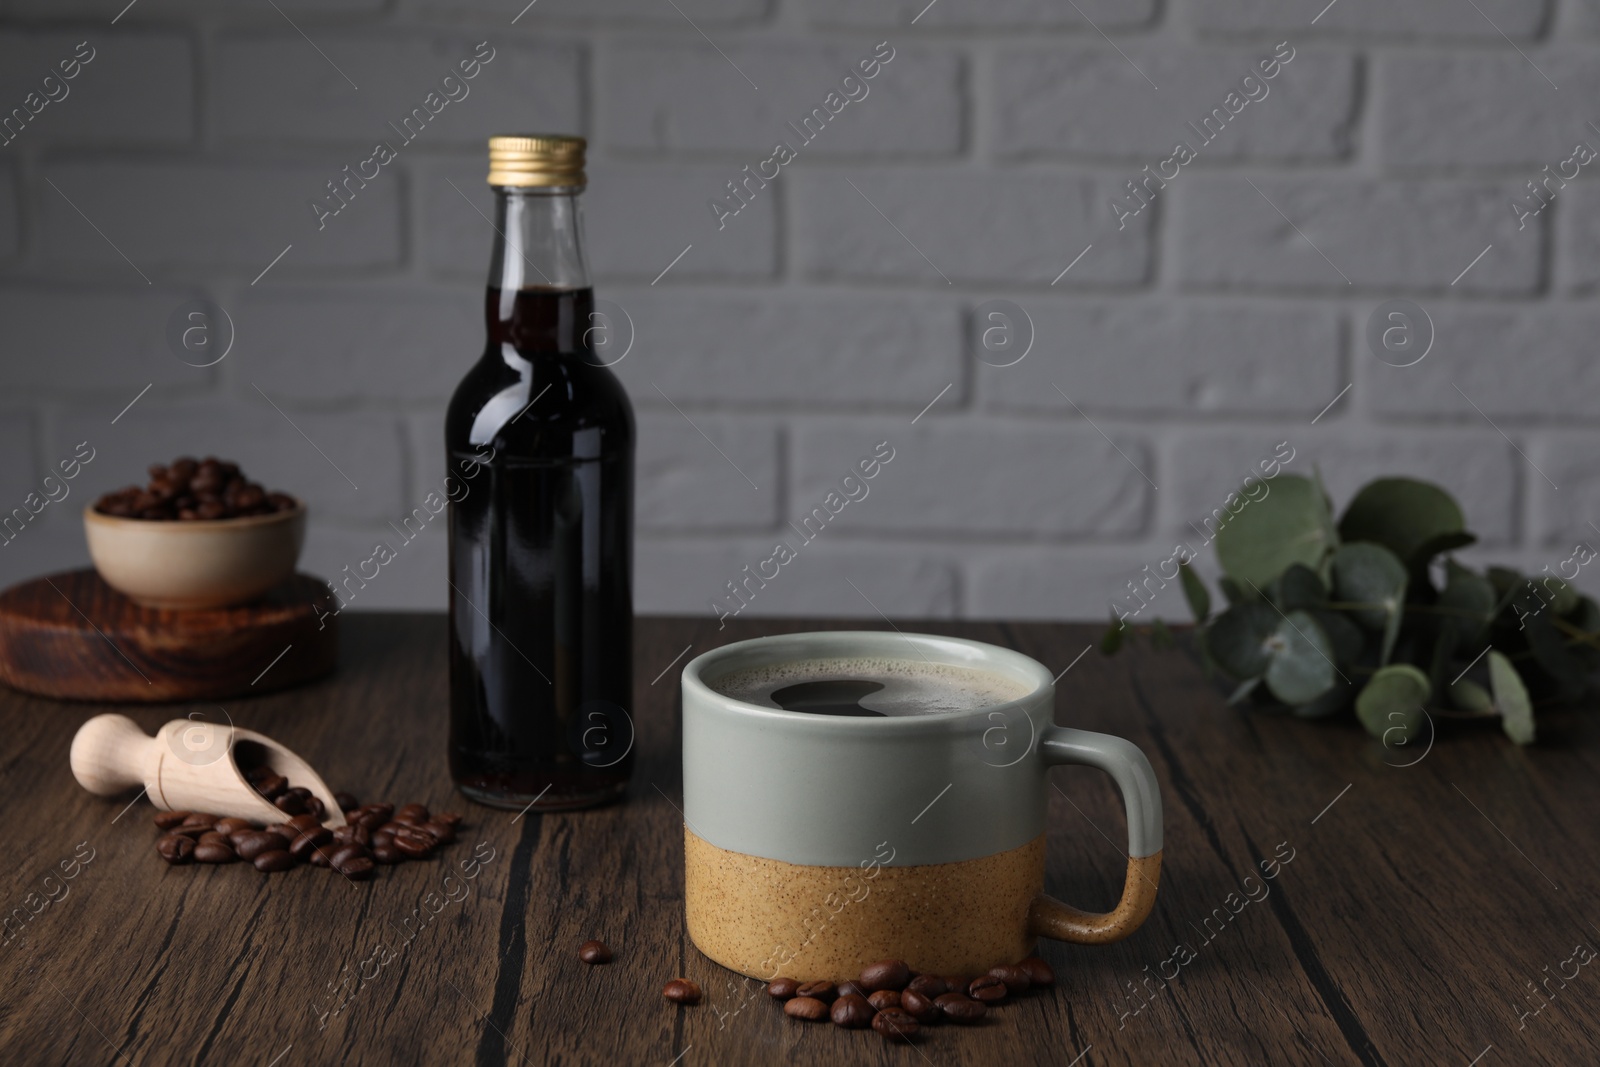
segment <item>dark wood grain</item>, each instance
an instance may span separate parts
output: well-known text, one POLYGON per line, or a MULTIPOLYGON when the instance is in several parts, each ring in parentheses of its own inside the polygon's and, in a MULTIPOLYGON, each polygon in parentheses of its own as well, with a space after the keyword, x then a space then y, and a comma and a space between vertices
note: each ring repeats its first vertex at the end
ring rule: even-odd
POLYGON ((59 699, 150 703, 218 699, 287 688, 332 672, 338 653, 337 604, 323 581, 298 573, 252 604, 221 609, 176 611, 142 606, 108 586, 93 569, 81 569, 29 580, 0 592, 0 682, 33 694, 59 699))
MULTIPOLYGON (((461 842, 439 860, 391 869, 360 886, 308 869, 268 878, 246 868, 168 868, 153 855, 149 805, 102 801, 75 787, 65 757, 73 729, 99 707, 70 707, 11 693, 0 695, 3 889, 13 917, 82 841, 95 855, 0 951, 0 1063, 86 1063, 371 1064, 706 1064, 1320 1064, 1586 1064, 1600 1061, 1600 967, 1583 967, 1518 1017, 1530 984, 1558 972, 1578 944, 1600 947, 1592 906, 1600 875, 1594 815, 1600 808, 1595 722, 1582 712, 1540 720, 1559 744, 1519 750, 1490 729, 1452 728, 1429 748, 1385 749, 1353 726, 1231 710, 1185 650, 1082 656, 1096 627, 922 622, 914 627, 1013 646, 1060 672, 1058 722, 1124 734, 1146 749, 1163 785, 1167 822, 1162 892, 1150 922, 1129 940, 1105 947, 1040 946, 1060 977, 1059 989, 1003 1007, 986 1026, 936 1029, 915 1049, 888 1047, 875 1035, 789 1021, 756 988, 702 959, 684 937, 676 657, 756 634, 827 627, 824 621, 641 620, 637 631, 637 775, 625 804, 591 812, 520 816, 466 805, 453 795, 445 766, 445 632, 440 616, 348 617, 341 672, 297 691, 224 703, 234 721, 277 737, 312 761, 335 788, 467 810, 461 842), (321 1023, 339 983, 383 944, 394 957, 321 1023), (420 927, 406 923, 453 869, 468 894, 420 927), (663 982, 681 974, 702 983, 707 1003, 684 1010, 659 997, 663 982), (618 958, 598 969, 577 962, 579 943, 604 937, 618 958), (456 867, 480 841, 494 856, 469 883, 456 867), (1169 982, 1156 977, 1181 943, 1194 953, 1169 982), (1293 853, 1265 883, 1258 863, 1293 853)), ((1111 784, 1088 768, 1053 771, 1048 890, 1083 907, 1109 907, 1122 883, 1124 822, 1111 784)), ((810 818, 850 818, 822 798, 796 798, 810 818)), ((131 710, 148 730, 187 708, 131 710)))

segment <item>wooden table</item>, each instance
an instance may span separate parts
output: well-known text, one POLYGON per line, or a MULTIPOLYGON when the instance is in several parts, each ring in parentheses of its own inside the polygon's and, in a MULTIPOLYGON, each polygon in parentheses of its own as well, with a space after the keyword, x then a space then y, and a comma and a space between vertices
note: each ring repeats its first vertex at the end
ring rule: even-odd
MULTIPOLYGON (((754 987, 701 958, 683 933, 677 674, 681 653, 759 634, 825 627, 817 621, 740 621, 719 632, 711 619, 641 619, 637 644, 638 767, 627 803, 601 811, 522 817, 468 805, 453 795, 445 764, 446 680, 444 620, 436 615, 348 615, 340 672, 320 684, 226 706, 235 722, 277 737, 311 760, 338 789, 468 811, 461 842, 438 860, 388 869, 361 886, 309 868, 267 878, 245 866, 169 868, 155 856, 149 804, 98 799, 76 787, 66 765, 71 734, 99 706, 58 704, 0 692, 5 904, 19 933, 0 949, 0 1063, 448 1064, 1072 1064, 1588 1064, 1600 1061, 1600 977, 1573 948, 1599 949, 1596 725, 1580 712, 1541 721, 1545 746, 1520 751, 1489 728, 1449 728, 1430 749, 1386 750, 1350 724, 1304 722, 1228 708, 1187 651, 1131 650, 1112 660, 1086 649, 1097 626, 918 623, 915 628, 1010 645, 1061 671, 1058 722, 1127 735, 1147 751, 1165 790, 1166 842, 1160 901, 1150 922, 1129 940, 1102 948, 1041 945, 1061 983, 1002 1008, 980 1028, 936 1028, 914 1049, 888 1046, 876 1035, 790 1021, 754 987), (659 988, 678 974, 698 980, 708 999, 687 1010, 664 1001, 659 988), (594 969, 577 962, 576 946, 589 936, 609 940, 618 960, 594 969), (481 842, 490 859, 471 882, 443 878, 481 842), (45 875, 92 849, 93 858, 45 895, 45 875), (1292 856, 1264 883, 1259 862, 1292 856), (385 967, 370 962, 381 944, 392 954, 385 967)), ((1076 767, 1053 772, 1048 889, 1082 907, 1111 905, 1122 880, 1122 815, 1108 780, 1076 767)), ((128 709, 148 729, 192 708, 128 709)), ((815 817, 849 817, 815 804, 815 817)))

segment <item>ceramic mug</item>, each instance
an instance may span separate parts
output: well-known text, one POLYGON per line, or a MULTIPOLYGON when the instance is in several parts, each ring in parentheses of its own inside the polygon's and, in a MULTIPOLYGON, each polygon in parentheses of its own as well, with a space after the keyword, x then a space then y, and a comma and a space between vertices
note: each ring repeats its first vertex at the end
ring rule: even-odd
POLYGON ((682 672, 686 927, 694 944, 713 961, 754 978, 840 981, 877 959, 905 959, 915 971, 971 976, 1030 956, 1038 936, 1075 943, 1106 943, 1125 937, 1144 921, 1154 904, 1161 860, 1162 812, 1157 780, 1143 752, 1123 738, 1053 725, 1054 684, 1045 666, 1016 652, 971 640, 894 632, 821 632, 767 637, 730 644, 693 659, 682 672), (725 696, 711 686, 730 672, 799 661, 867 657, 978 669, 1011 680, 1027 695, 994 706, 892 717, 846 717, 764 707, 725 696), (1127 813, 1129 856, 1120 902, 1107 914, 1085 913, 1043 893, 1048 770, 1064 763, 1104 769, 1119 786, 1127 813))

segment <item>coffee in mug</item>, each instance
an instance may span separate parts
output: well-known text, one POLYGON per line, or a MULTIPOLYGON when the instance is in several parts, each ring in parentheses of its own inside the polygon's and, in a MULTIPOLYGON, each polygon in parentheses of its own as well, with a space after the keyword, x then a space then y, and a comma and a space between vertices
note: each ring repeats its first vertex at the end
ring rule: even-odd
POLYGON ((902 958, 915 970, 940 974, 980 974, 1028 956, 1039 936, 1081 943, 1105 943, 1128 935, 1150 914, 1159 878, 1162 825, 1158 785, 1145 755, 1125 739, 1053 725, 1054 687, 1049 671, 1026 655, 978 642, 920 634, 829 632, 768 637, 724 646, 690 661, 682 678, 687 924, 691 939, 710 959, 754 978, 839 981, 879 959, 902 958), (1129 855, 1121 900, 1110 913, 1086 913, 1043 894, 1048 767, 1081 763, 1105 769, 1119 785, 1128 811, 1129 855))

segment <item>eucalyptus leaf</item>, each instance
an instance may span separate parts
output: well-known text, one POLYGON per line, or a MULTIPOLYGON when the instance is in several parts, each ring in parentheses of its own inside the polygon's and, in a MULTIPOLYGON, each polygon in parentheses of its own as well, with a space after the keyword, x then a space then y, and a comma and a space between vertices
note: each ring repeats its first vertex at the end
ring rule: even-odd
POLYGON ((1231 706, 1239 704, 1249 697, 1261 683, 1262 679, 1258 676, 1244 680, 1230 695, 1227 700, 1227 704, 1231 706))
POLYGON ((1123 644, 1128 629, 1122 621, 1113 618, 1108 628, 1100 640, 1099 647, 1101 653, 1108 656, 1116 654, 1123 644))
POLYGON ((1487 580, 1464 568, 1453 565, 1447 567, 1446 585, 1439 595, 1438 606, 1448 612, 1442 618, 1442 627, 1453 640, 1453 651, 1474 654, 1482 649, 1485 631, 1493 618, 1497 601, 1494 586, 1487 580))
POLYGON ((1157 618, 1152 621, 1150 629, 1151 643, 1152 649, 1165 650, 1175 647, 1175 641, 1170 630, 1162 619, 1157 618))
POLYGON ((1588 681, 1589 671, 1582 661, 1570 650, 1548 614, 1541 614, 1525 619, 1525 634, 1529 648, 1539 666, 1556 680, 1568 695, 1580 694, 1588 681))
POLYGON ((1342 544, 1333 556, 1332 568, 1335 596, 1339 602, 1364 605, 1350 610, 1356 621, 1368 628, 1382 633, 1378 662, 1383 665, 1388 663, 1403 620, 1408 575, 1405 568, 1394 554, 1380 545, 1368 542, 1342 544))
POLYGON ((1355 704, 1358 717, 1369 734, 1384 741, 1386 745, 1404 744, 1416 737, 1427 720, 1424 707, 1431 694, 1431 682, 1422 671, 1408 664, 1392 664, 1378 669, 1358 695, 1355 704))
POLYGON ((1204 623, 1210 615, 1211 605, 1210 595, 1204 584, 1188 563, 1181 563, 1179 567, 1180 581, 1185 598, 1197 623, 1204 623))
POLYGON ((1279 579, 1277 602, 1283 610, 1288 611, 1297 608, 1321 607, 1327 601, 1327 590, 1317 572, 1303 564, 1295 563, 1288 568, 1279 579))
POLYGON ((1336 679, 1332 688, 1322 695, 1307 703, 1293 707, 1293 713, 1296 717, 1311 719, 1327 717, 1347 709, 1355 696, 1355 689, 1350 683, 1342 679, 1336 679))
POLYGON ((1535 727, 1531 701, 1526 687, 1509 659, 1497 650, 1492 650, 1488 655, 1491 686, 1495 705, 1502 715, 1502 729, 1511 740, 1520 745, 1532 744, 1535 739, 1535 727))
POLYGON ((1308 612, 1297 610, 1288 613, 1267 645, 1271 661, 1265 673, 1264 680, 1271 694, 1288 705, 1301 705, 1311 702, 1331 690, 1336 683, 1336 670, 1332 658, 1333 651, 1331 642, 1315 619, 1308 612))
POLYGON ((1316 483, 1301 476, 1283 474, 1269 483, 1270 493, 1259 499, 1246 501, 1218 531, 1215 540, 1218 557, 1227 575, 1244 585, 1266 586, 1294 562, 1316 567, 1327 553, 1331 543, 1327 503, 1316 483))
POLYGON ((1255 599, 1254 595, 1234 580, 1224 575, 1218 579, 1219 588, 1230 605, 1239 604, 1255 599))
POLYGON ((1462 711, 1477 713, 1487 713, 1494 711, 1494 700, 1489 690, 1476 682, 1464 677, 1449 685, 1447 690, 1453 706, 1462 711))
POLYGON ((1309 612, 1317 621, 1331 642, 1335 664, 1353 664, 1360 660, 1366 641, 1364 632, 1343 613, 1325 609, 1315 608, 1309 612))
POLYGON ((1339 536, 1343 542, 1363 541, 1381 544, 1402 561, 1411 561, 1422 547, 1444 535, 1464 532, 1464 517, 1458 504, 1445 490, 1434 484, 1407 478, 1392 477, 1374 480, 1363 487, 1351 501, 1339 523, 1339 536))
POLYGON ((1266 643, 1276 630, 1280 620, 1273 608, 1261 603, 1243 603, 1230 606, 1209 625, 1207 643, 1212 656, 1225 671, 1237 680, 1262 676, 1271 662, 1266 643))

